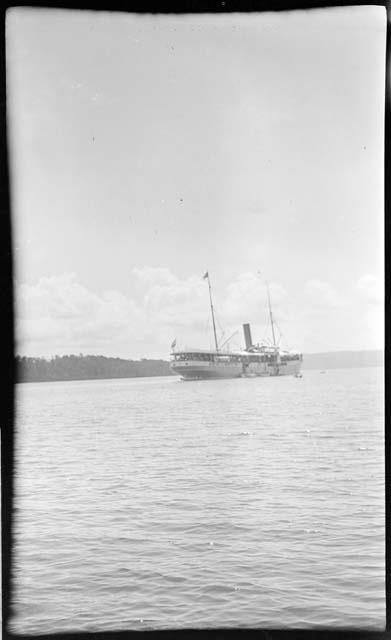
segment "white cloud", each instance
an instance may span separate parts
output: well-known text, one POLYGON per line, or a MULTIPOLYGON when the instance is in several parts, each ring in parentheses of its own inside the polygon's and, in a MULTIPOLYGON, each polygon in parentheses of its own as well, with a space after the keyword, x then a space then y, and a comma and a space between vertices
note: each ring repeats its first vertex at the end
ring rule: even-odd
POLYGON ((90 349, 94 350, 124 335, 131 323, 138 319, 139 312, 134 302, 119 292, 109 291, 99 296, 76 282, 74 274, 65 274, 58 276, 41 278, 36 285, 20 284, 16 291, 16 336, 19 349, 45 354, 90 349))
POLYGON ((181 280, 167 269, 161 268, 143 267, 134 269, 132 273, 135 292, 132 297, 116 291, 107 291, 99 295, 78 283, 74 273, 42 278, 34 285, 20 284, 16 290, 16 335, 18 352, 30 355, 48 355, 75 352, 102 353, 106 355, 122 355, 128 357, 154 357, 158 354, 167 355, 170 343, 175 336, 202 346, 208 338, 209 307, 207 286, 200 275, 181 280))
POLYGON ((356 284, 356 289, 362 299, 370 304, 377 305, 381 304, 384 300, 384 283, 382 279, 378 277, 371 274, 366 274, 359 278, 356 284))
MULTIPOLYGON (((16 329, 18 352, 30 355, 50 355, 56 353, 85 352, 140 357, 144 356, 167 355, 170 342, 175 336, 181 346, 210 347, 213 343, 207 283, 202 279, 202 274, 181 279, 167 268, 135 267, 132 272, 134 294, 129 297, 117 291, 108 291, 98 295, 77 282, 75 273, 42 278, 34 285, 20 284, 16 292, 17 320, 16 329)), ((262 327, 267 322, 266 289, 255 273, 248 272, 240 275, 223 290, 213 290, 217 320, 219 340, 238 330, 235 340, 235 347, 242 346, 241 324, 247 321, 262 327)), ((274 309, 278 318, 282 316, 287 295, 282 286, 272 283, 270 289, 274 309)))
MULTIPOLYGON (((263 324, 267 316, 267 292, 265 284, 260 278, 258 274, 250 271, 241 274, 231 283, 227 286, 227 294, 223 302, 223 308, 224 318, 233 323, 241 323, 246 321, 263 324)), ((270 283, 269 288, 272 307, 274 315, 282 319, 287 316, 289 300, 287 292, 281 285, 274 283, 270 283)))
MULTIPOLYGON (((170 343, 175 337, 179 347, 213 347, 213 340, 207 283, 202 279, 202 273, 182 279, 168 269, 144 266, 132 269, 132 296, 111 290, 99 294, 80 284, 74 273, 42 278, 35 284, 19 284, 16 289, 16 324, 17 352, 25 355, 46 356, 65 353, 94 353, 132 358, 147 357, 168 357, 170 343)), ((363 335, 371 337, 370 344, 381 341, 381 330, 378 309, 372 302, 378 298, 381 287, 378 279, 371 276, 363 276, 345 299, 329 283, 314 279, 307 281, 302 294, 292 299, 280 283, 270 283, 270 292, 274 318, 288 342, 284 346, 313 351, 340 348, 366 348, 361 344, 363 335), (338 335, 342 343, 334 344, 332 335, 338 335), (342 327, 350 327, 348 335, 343 334, 342 327)), ((266 287, 256 272, 248 271, 240 274, 224 288, 213 286, 219 342, 237 331, 230 343, 232 349, 243 346, 241 323, 250 322, 255 342, 270 337, 266 287)))
POLYGON ((156 320, 161 324, 174 328, 194 326, 200 328, 205 322, 205 304, 207 300, 207 289, 201 277, 192 277, 181 280, 168 269, 164 268, 142 267, 144 268, 134 268, 132 272, 138 285, 138 290, 143 292, 142 305, 145 313, 150 321, 156 320))
POLYGON ((342 296, 327 282, 314 279, 312 279, 306 282, 304 290, 304 296, 306 304, 316 310, 331 308, 337 308, 343 306, 344 300, 342 296))

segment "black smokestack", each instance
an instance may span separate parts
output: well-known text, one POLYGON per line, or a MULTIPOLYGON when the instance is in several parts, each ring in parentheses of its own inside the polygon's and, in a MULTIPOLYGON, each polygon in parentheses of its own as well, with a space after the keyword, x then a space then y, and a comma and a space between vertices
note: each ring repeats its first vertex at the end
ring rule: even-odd
POLYGON ((246 323, 247 324, 243 324, 243 329, 244 333, 245 345, 247 351, 252 345, 252 340, 251 333, 250 324, 246 323))

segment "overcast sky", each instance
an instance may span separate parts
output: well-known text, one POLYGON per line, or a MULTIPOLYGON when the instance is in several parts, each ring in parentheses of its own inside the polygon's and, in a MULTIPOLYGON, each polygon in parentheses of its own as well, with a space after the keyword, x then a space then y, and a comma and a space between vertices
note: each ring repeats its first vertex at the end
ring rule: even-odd
MULTIPOLYGON (((249 321, 256 341, 267 335, 265 279, 269 280, 273 307, 285 346, 306 352, 383 348, 383 166, 386 9, 368 6, 282 13, 175 16, 139 16, 120 13, 14 8, 7 15, 7 83, 18 354, 41 356, 78 352, 128 357, 167 357, 174 337, 179 346, 209 347, 213 345, 205 270, 211 274, 220 337, 229 335, 249 321)), ((231 348, 244 344, 240 331, 231 342, 231 348)))

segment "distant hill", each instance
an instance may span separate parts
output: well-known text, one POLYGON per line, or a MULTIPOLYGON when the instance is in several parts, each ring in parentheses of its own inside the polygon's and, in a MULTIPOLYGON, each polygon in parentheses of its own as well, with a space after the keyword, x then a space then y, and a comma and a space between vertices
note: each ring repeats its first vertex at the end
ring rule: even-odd
POLYGON ((384 352, 381 350, 369 350, 367 351, 344 351, 307 354, 303 354, 303 369, 319 369, 352 368, 363 367, 384 366, 384 352))
MULTIPOLYGON (((55 356, 51 359, 16 356, 16 378, 18 382, 31 382, 94 379, 128 378, 172 375, 168 362, 164 360, 145 359, 137 360, 130 360, 92 355, 79 355, 55 356)), ((311 354, 303 354, 303 369, 318 369, 323 370, 337 368, 364 367, 379 366, 384 364, 384 351, 346 351, 311 354)))

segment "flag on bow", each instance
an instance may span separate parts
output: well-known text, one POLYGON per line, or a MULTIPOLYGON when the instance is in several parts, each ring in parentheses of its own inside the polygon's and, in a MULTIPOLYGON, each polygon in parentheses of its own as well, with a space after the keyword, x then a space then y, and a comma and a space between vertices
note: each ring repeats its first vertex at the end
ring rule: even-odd
POLYGON ((208 271, 203 275, 203 279, 209 278, 208 277, 208 271))

